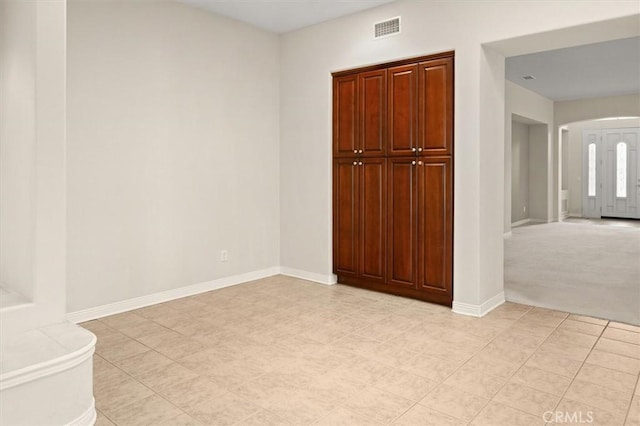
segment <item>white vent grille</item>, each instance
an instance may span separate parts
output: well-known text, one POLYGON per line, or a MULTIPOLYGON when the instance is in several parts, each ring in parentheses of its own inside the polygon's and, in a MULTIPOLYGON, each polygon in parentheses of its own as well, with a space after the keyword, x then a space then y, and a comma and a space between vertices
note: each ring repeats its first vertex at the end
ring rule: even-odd
POLYGON ((380 38, 400 34, 400 17, 396 17, 391 19, 380 22, 374 24, 374 38, 380 38))

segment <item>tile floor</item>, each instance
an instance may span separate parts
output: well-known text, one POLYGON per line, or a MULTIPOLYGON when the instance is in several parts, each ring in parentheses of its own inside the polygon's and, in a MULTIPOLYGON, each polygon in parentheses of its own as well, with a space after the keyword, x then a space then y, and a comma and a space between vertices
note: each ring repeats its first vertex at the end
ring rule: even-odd
POLYGON ((452 314, 449 308, 343 286, 325 286, 287 277, 277 276, 88 322, 82 325, 99 336, 94 363, 94 387, 99 425, 382 425, 530 425, 583 423, 607 425, 640 425, 640 328, 507 302, 481 319, 452 314))

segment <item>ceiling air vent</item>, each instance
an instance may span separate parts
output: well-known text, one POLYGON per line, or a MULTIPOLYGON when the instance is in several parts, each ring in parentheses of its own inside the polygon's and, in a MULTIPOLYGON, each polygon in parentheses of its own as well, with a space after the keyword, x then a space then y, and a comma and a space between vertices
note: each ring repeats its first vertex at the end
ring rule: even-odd
POLYGON ((374 24, 375 34, 374 38, 380 38, 400 34, 400 17, 396 17, 383 21, 374 24))

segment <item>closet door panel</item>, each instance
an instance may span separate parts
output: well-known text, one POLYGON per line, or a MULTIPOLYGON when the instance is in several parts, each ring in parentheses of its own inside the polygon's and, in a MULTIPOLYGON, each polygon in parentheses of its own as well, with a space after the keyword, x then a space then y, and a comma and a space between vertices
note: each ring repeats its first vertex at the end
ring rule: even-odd
POLYGON ((418 278, 419 282, 418 289, 432 293, 440 297, 451 297, 452 281, 452 200, 452 176, 451 159, 447 157, 428 157, 420 160, 418 171, 419 180, 418 197, 418 278))
POLYGON ((388 184, 387 188, 388 206, 387 216, 388 220, 388 283, 395 286, 416 288, 416 270, 415 266, 416 248, 416 217, 417 201, 416 162, 414 158, 388 158, 388 184))
POLYGON ((359 247, 361 251, 360 274, 363 278, 383 283, 385 279, 386 245, 386 187, 386 162, 384 158, 364 158, 358 168, 360 172, 360 213, 361 227, 359 247))
POLYGON ((359 148, 358 135, 358 80, 357 75, 349 75, 333 79, 333 152, 334 156, 354 156, 359 148))
POLYGON ((452 155, 453 130, 453 58, 446 58, 423 62, 419 64, 420 75, 419 82, 419 135, 418 150, 425 155, 452 155))
POLYGON ((396 156, 407 155, 413 155, 415 151, 417 143, 416 136, 417 130, 418 108, 417 96, 418 78, 418 66, 415 64, 390 68, 388 71, 388 82, 389 86, 388 95, 388 154, 396 156))
POLYGON ((341 158, 334 160, 333 181, 334 188, 333 197, 334 208, 333 215, 333 263, 334 273, 345 276, 356 276, 358 272, 358 259, 359 253, 358 234, 359 214, 358 193, 359 179, 357 162, 352 159, 341 158))
POLYGON ((386 124, 386 109, 387 75, 386 70, 377 70, 359 74, 358 79, 359 94, 360 128, 359 141, 360 139, 360 145, 358 149, 362 151, 362 156, 382 156, 385 154, 386 124))

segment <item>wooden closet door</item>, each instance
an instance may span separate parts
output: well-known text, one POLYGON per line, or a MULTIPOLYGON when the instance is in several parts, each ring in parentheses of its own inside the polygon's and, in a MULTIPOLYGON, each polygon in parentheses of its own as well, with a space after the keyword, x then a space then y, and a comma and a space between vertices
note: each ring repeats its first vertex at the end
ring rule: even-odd
POLYGON ((416 220, 417 206, 417 162, 415 158, 404 158, 393 157, 388 158, 387 191, 388 203, 387 220, 388 271, 387 280, 388 284, 408 288, 415 288, 417 283, 415 262, 416 258, 417 244, 416 240, 417 228, 416 220))
POLYGON ((385 153, 386 125, 386 105, 387 83, 387 75, 386 70, 376 70, 358 74, 359 110, 359 120, 360 130, 358 151, 364 156, 383 156, 385 153))
POLYGON ((388 155, 401 156, 413 155, 417 148, 417 131, 418 109, 417 93, 418 83, 418 64, 389 68, 388 75, 388 155))
POLYGON ((358 74, 334 78, 333 83, 333 155, 337 157, 351 156, 356 155, 359 148, 358 135, 358 74))
POLYGON ((452 221, 453 195, 451 158, 447 157, 424 157, 419 159, 418 172, 418 275, 418 290, 428 293, 432 301, 440 303, 452 303, 452 221))
POLYGON ((419 63, 419 125, 418 150, 420 155, 452 155, 453 141, 453 58, 444 58, 419 63))
POLYGON ((334 160, 333 171, 333 261, 334 273, 347 277, 355 277, 358 273, 359 245, 358 241, 359 233, 359 205, 358 201, 359 171, 358 162, 352 158, 339 158, 334 160))
POLYGON ((384 283, 386 266, 386 178, 386 160, 382 158, 363 158, 358 164, 359 173, 360 213, 360 237, 359 241, 360 257, 360 265, 359 276, 373 282, 384 283))

